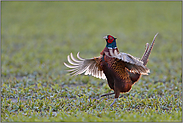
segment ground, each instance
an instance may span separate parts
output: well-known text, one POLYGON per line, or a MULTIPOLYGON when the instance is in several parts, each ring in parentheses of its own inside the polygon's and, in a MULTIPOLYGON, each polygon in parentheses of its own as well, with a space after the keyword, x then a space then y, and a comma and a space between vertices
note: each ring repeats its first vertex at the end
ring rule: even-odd
POLYGON ((2 68, 1 75, 2 80, 1 93, 1 121, 15 121, 22 122, 27 121, 31 122, 38 121, 53 121, 57 122, 70 121, 90 121, 94 122, 99 121, 117 121, 142 122, 146 121, 150 122, 171 121, 178 122, 182 121, 182 92, 181 87, 182 83, 181 50, 181 1, 171 2, 158 1, 150 2, 136 2, 132 1, 128 2, 61 2, 56 1, 52 2, 21 2, 1 1, 1 25, 2 29, 1 52, 1 64, 2 68), (100 98, 100 95, 107 93, 112 92, 108 86, 107 81, 84 75, 71 76, 66 72, 67 68, 62 64, 67 61, 67 56, 72 52, 75 57, 78 50, 82 58, 90 58, 99 56, 106 44, 103 38, 105 35, 110 34, 117 38, 117 45, 120 52, 128 53, 136 57, 141 57, 145 49, 145 44, 150 43, 157 32, 160 34, 157 37, 147 65, 151 72, 148 76, 144 76, 133 86, 131 91, 127 93, 121 94, 119 99, 111 109, 110 105, 114 98, 113 96, 100 98))

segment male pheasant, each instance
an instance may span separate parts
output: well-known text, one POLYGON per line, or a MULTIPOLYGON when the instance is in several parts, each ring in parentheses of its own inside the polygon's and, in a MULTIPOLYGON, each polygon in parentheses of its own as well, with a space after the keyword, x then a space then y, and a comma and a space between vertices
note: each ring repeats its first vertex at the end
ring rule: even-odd
POLYGON ((119 96, 120 92, 122 93, 127 92, 131 90, 133 84, 138 81, 142 74, 143 75, 149 75, 147 74, 151 72, 150 71, 146 66, 147 62, 155 41, 155 39, 158 33, 154 36, 154 38, 150 46, 150 48, 148 43, 146 43, 146 48, 144 53, 141 59, 135 57, 131 55, 126 53, 120 52, 119 51, 116 45, 116 38, 110 35, 105 36, 104 39, 106 40, 107 44, 106 46, 100 54, 100 55, 101 56, 88 59, 84 59, 79 56, 79 51, 77 54, 78 59, 75 59, 72 54, 72 53, 67 57, 68 61, 71 65, 69 65, 65 63, 63 64, 67 67, 72 69, 69 70, 71 73, 71 75, 76 75, 84 73, 86 75, 91 75, 97 78, 103 79, 107 79, 108 84, 111 89, 115 92, 102 95, 101 97, 104 96, 108 95, 115 94, 115 98, 113 102, 110 106, 111 106, 115 103, 119 96))

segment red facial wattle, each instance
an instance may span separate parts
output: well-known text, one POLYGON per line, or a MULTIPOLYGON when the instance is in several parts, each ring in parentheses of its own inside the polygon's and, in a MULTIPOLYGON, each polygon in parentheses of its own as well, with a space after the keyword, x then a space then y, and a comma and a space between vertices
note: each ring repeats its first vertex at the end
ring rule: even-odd
POLYGON ((112 43, 114 40, 113 36, 109 35, 108 36, 108 40, 107 41, 108 43, 112 43))

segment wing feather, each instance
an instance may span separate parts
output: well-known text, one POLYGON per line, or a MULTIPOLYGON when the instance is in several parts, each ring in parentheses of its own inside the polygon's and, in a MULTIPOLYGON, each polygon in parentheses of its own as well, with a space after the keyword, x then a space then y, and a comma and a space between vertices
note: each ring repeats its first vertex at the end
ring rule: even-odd
POLYGON ((86 60, 84 59, 79 56, 79 51, 77 54, 78 59, 82 60, 86 60))
POLYGON ((81 61, 79 61, 73 57, 73 56, 72 52, 70 55, 73 61, 79 63, 81 61))
POLYGON ((85 59, 80 57, 79 55, 79 51, 77 54, 77 58, 79 59, 74 58, 73 54, 72 53, 69 55, 68 55, 67 59, 70 64, 71 65, 69 65, 64 62, 64 65, 69 68, 71 68, 67 71, 69 71, 71 75, 76 75, 84 73, 86 75, 91 75, 97 78, 106 79, 106 77, 104 73, 102 72, 104 71, 99 71, 97 64, 97 63, 96 59, 99 59, 99 57, 97 58, 85 59))
POLYGON ((74 62, 70 59, 69 54, 67 58, 69 63, 73 65, 77 65, 78 64, 74 62))
POLYGON ((140 59, 131 55, 126 53, 121 52, 116 56, 114 57, 117 58, 119 60, 120 60, 125 63, 125 67, 131 72, 133 73, 137 73, 145 75, 149 75, 147 74, 151 72, 150 71, 144 64, 143 66, 143 61, 140 61, 140 59))

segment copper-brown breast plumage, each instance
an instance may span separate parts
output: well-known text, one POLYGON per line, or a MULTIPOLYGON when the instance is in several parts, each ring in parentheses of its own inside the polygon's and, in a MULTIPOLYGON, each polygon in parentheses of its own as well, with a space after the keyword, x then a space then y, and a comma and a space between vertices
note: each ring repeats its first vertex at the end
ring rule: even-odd
POLYGON ((108 60, 105 61, 108 63, 108 67, 112 68, 113 72, 114 72, 117 74, 115 75, 122 79, 124 80, 128 80, 129 79, 129 75, 126 70, 124 62, 123 62, 120 60, 116 58, 112 58, 107 56, 104 58, 108 60))

